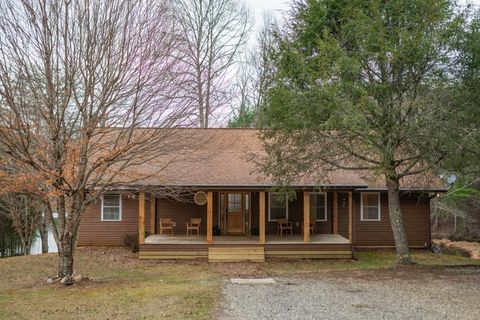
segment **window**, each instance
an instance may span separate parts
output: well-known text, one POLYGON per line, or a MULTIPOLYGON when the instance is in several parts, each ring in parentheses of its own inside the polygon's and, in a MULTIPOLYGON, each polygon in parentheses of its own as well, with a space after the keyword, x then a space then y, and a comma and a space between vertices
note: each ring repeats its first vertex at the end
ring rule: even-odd
POLYGON ((104 194, 102 197, 102 205, 101 209, 102 213, 101 220, 104 221, 121 221, 122 212, 121 199, 121 194, 104 194))
POLYGON ((326 193, 321 192, 323 193, 317 192, 319 193, 310 193, 310 217, 315 220, 318 221, 327 221, 327 208, 326 204, 327 202, 326 197, 326 193))
POLYGON ((368 193, 364 192, 366 193, 361 193, 361 221, 380 221, 380 193, 368 193))
POLYGON ((230 213, 241 212, 242 198, 242 194, 240 193, 229 193, 228 196, 228 212, 230 213))
POLYGON ((269 204, 268 221, 276 221, 279 219, 288 219, 288 199, 286 194, 274 192, 269 192, 269 204))

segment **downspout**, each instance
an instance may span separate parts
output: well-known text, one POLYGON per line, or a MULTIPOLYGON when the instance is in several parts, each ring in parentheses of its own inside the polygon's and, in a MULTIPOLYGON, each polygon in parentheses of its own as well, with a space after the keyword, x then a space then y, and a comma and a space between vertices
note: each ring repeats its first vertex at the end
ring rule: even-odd
POLYGON ((355 249, 355 244, 354 246, 356 235, 356 217, 355 202, 355 198, 354 196, 355 194, 352 190, 352 220, 353 224, 352 229, 352 255, 353 259, 357 261, 358 260, 357 257, 355 249))

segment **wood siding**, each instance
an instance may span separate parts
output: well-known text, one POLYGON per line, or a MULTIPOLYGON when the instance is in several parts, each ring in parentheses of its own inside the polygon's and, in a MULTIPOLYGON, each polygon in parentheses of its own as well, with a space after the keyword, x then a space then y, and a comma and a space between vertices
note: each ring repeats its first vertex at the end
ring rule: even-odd
POLYGON ((186 235, 186 223, 192 218, 202 218, 200 232, 202 235, 206 235, 207 214, 207 205, 199 206, 193 202, 193 196, 189 196, 186 200, 189 202, 181 202, 163 198, 157 198, 156 202, 157 216, 156 220, 158 233, 159 233, 159 218, 171 218, 176 224, 174 231, 174 235, 186 235))
MULTIPOLYGON (((370 247, 394 246, 395 244, 391 227, 388 210, 388 198, 386 193, 381 194, 381 221, 361 221, 360 202, 360 193, 354 193, 354 211, 355 227, 354 242, 357 247, 370 247)), ((429 227, 429 220, 430 212, 429 199, 411 195, 401 196, 400 202, 409 246, 416 247, 422 247, 428 244, 430 232, 429 227)))
MULTIPOLYGON (((122 196, 122 221, 101 221, 101 200, 88 207, 84 213, 81 220, 77 242, 77 246, 123 246, 125 235, 130 234, 138 234, 138 199, 130 198, 126 196, 122 196)), ((146 201, 146 214, 145 218, 146 222, 146 230, 149 230, 149 201, 146 201)))
MULTIPOLYGON (((303 192, 296 192, 296 198, 289 201, 288 206, 288 220, 293 223, 293 234, 302 234, 303 214, 303 192)), ((315 234, 332 234, 332 217, 333 213, 332 208, 332 204, 333 196, 330 191, 327 195, 327 221, 316 221, 315 234)), ((267 192, 266 197, 266 206, 265 210, 266 214, 266 234, 275 235, 277 232, 277 221, 268 221, 268 208, 269 196, 267 192)))
MULTIPOLYGON (((122 196, 122 221, 101 221, 101 200, 87 208, 81 221, 77 246, 122 246, 126 234, 138 234, 138 199, 122 196)), ((353 229, 355 247, 380 247, 395 246, 389 218, 387 197, 386 193, 382 193, 381 200, 381 221, 360 221, 360 192, 353 193, 354 218, 353 229)), ((413 247, 424 246, 430 239, 429 221, 430 209, 429 199, 420 197, 417 193, 401 197, 401 204, 409 245, 413 247)), ((206 235, 207 205, 199 206, 194 203, 192 196, 189 202, 180 202, 168 199, 156 198, 156 231, 159 232, 159 219, 163 217, 170 217, 176 222, 175 235, 186 235, 186 223, 191 217, 202 218, 201 234, 206 235)), ((303 192, 297 192, 297 198, 289 202, 289 220, 294 223, 293 234, 302 234, 303 212, 303 192)), ((348 238, 348 193, 339 190, 338 197, 338 234, 348 238)), ((327 222, 317 222, 315 233, 328 234, 332 233, 333 202, 333 194, 328 191, 327 200, 327 222)), ((251 192, 251 226, 258 229, 259 191, 251 192)), ((267 192, 265 207, 266 235, 275 235, 277 231, 276 221, 268 221, 268 194, 267 192)), ((219 199, 217 191, 213 193, 214 227, 218 224, 219 199)), ((150 203, 147 199, 145 206, 145 230, 150 230, 150 203)))

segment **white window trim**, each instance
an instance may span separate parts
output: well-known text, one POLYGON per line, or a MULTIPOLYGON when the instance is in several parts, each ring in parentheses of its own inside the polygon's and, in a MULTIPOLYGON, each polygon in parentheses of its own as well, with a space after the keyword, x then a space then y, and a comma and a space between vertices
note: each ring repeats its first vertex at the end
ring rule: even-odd
MULTIPOLYGON (((271 195, 278 195, 283 193, 277 192, 269 192, 268 195, 268 221, 270 222, 274 222, 279 220, 277 219, 271 219, 271 195)), ((286 215, 285 219, 289 220, 288 219, 288 194, 285 194, 286 211, 286 215)))
POLYGON ((122 221, 122 196, 121 194, 109 193, 109 195, 118 195, 119 199, 119 219, 104 219, 104 199, 102 194, 101 198, 101 221, 114 222, 118 222, 122 221))
POLYGON ((361 197, 361 202, 360 206, 361 210, 361 221, 374 221, 376 222, 381 221, 381 194, 378 192, 362 192, 360 193, 361 197), (378 199, 378 219, 368 219, 364 218, 363 213, 363 207, 364 209, 363 202, 363 195, 365 194, 373 194, 377 195, 378 199))
MULTIPOLYGON (((318 194, 324 195, 325 211, 325 219, 315 219, 315 221, 324 222, 328 221, 328 217, 327 202, 327 193, 325 192, 311 192, 310 191, 309 196, 314 195, 320 195, 318 194)), ((310 210, 310 217, 312 216, 311 207, 312 206, 309 206, 310 210)), ((309 200, 310 202, 310 197, 309 200)))

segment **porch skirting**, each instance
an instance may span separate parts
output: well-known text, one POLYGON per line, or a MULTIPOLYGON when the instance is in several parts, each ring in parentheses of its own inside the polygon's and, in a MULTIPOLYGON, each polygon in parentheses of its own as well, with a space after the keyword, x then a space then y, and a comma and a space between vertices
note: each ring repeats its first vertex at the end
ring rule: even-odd
POLYGON ((160 241, 158 236, 154 242, 154 238, 146 239, 146 243, 140 246, 139 259, 152 259, 169 260, 186 259, 207 258, 211 262, 253 261, 258 262, 263 262, 267 258, 287 258, 332 259, 336 258, 341 259, 349 259, 353 258, 352 244, 345 238, 332 237, 332 235, 324 235, 329 237, 312 237, 312 243, 303 243, 301 237, 280 237, 267 240, 265 244, 260 244, 256 237, 216 237, 212 243, 208 243, 204 237, 171 237, 160 241))

